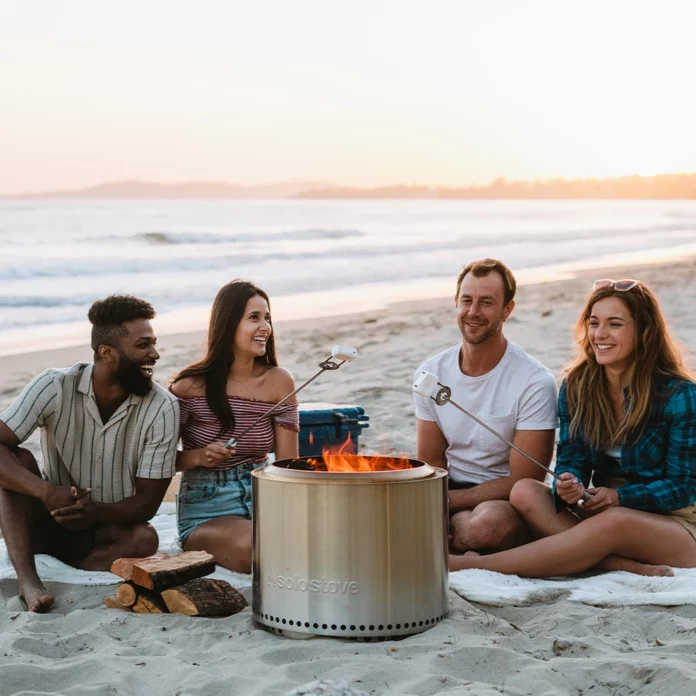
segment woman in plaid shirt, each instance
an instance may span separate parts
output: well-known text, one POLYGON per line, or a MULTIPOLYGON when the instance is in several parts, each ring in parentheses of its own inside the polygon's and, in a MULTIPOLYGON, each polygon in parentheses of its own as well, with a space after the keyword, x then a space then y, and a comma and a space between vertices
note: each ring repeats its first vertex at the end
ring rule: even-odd
POLYGON ((573 574, 593 568, 623 570, 646 575, 673 575, 672 567, 696 567, 696 385, 670 335, 653 291, 637 280, 597 280, 575 330, 580 354, 568 370, 559 393, 560 432, 555 469, 562 481, 555 481, 551 493, 546 485, 528 478, 515 484, 509 499, 538 540, 524 546, 487 556, 450 556, 450 569, 480 568, 532 577, 573 574), (583 504, 585 490, 593 497, 583 504))

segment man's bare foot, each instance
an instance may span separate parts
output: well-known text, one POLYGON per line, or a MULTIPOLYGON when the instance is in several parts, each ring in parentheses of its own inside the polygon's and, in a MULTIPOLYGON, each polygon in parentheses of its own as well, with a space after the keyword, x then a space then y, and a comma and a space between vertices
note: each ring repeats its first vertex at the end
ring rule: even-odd
POLYGON ((666 577, 674 577, 674 572, 670 566, 662 565, 655 565, 642 563, 618 556, 609 556, 599 563, 597 568, 604 571, 623 571, 645 576, 666 577))
POLYGON ((20 595, 24 600, 29 611, 39 613, 43 613, 47 611, 51 608, 55 601, 54 595, 47 591, 43 584, 38 580, 31 582, 25 582, 20 585, 20 595))

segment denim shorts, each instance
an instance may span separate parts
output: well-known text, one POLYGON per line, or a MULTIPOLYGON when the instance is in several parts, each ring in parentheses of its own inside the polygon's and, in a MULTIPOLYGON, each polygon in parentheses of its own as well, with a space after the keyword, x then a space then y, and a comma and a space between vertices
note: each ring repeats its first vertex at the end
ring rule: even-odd
POLYGON ((226 470, 204 469, 194 469, 183 472, 177 499, 177 522, 180 541, 183 546, 191 533, 201 524, 215 518, 229 515, 233 515, 251 519, 252 512, 251 489, 251 471, 267 465, 267 461, 244 464, 226 470))

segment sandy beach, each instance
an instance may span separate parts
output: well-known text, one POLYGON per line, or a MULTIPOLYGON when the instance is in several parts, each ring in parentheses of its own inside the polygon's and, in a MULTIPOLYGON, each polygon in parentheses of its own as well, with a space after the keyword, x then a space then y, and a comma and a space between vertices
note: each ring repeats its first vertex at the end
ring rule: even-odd
MULTIPOLYGON (((135 615, 103 608, 102 600, 110 588, 52 583, 58 601, 49 615, 26 614, 14 580, 1 580, 0 591, 0 696, 15 694, 145 694, 155 696, 206 694, 282 695, 307 682, 324 678, 343 682, 368 694, 602 694, 691 694, 696 673, 696 604, 677 606, 596 607, 562 598, 526 606, 491 606, 470 602, 450 590, 450 616, 429 631, 406 639, 370 643, 317 637, 303 642, 279 637, 254 626, 249 608, 227 619, 193 619, 177 615, 135 615)), ((313 374, 333 344, 353 345, 360 351, 358 360, 318 379, 301 396, 300 400, 362 405, 371 422, 361 437, 360 447, 373 452, 415 452, 415 419, 411 394, 412 375, 422 360, 460 341, 451 298, 394 304, 382 310, 335 318, 275 323, 278 357, 299 383, 313 374)), ((505 328, 506 335, 548 366, 557 377, 573 352, 572 329, 595 277, 640 278, 655 290, 676 336, 691 354, 690 365, 696 368, 696 257, 651 265, 582 272, 572 279, 519 287, 516 307, 505 328)), ((0 361, 0 411, 6 407, 28 380, 44 368, 91 360, 91 351, 86 346, 3 357, 0 361)), ((155 373, 160 384, 201 354, 205 338, 201 333, 160 336, 161 358, 155 373)), ((38 439, 33 437, 29 446, 38 453, 38 439)))

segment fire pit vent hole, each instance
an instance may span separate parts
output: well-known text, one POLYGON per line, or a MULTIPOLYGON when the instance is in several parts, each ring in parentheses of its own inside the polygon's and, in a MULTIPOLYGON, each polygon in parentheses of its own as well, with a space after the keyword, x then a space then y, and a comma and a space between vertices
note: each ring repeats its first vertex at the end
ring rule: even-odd
POLYGON ((406 629, 404 630, 419 628, 434 625, 440 622, 446 618, 446 614, 424 620, 384 625, 347 625, 343 624, 311 623, 307 621, 295 620, 289 620, 267 614, 263 614, 258 618, 263 618, 271 622, 292 626, 308 628, 312 628, 316 630, 349 632, 353 633, 357 631, 362 632, 379 632, 406 629))

